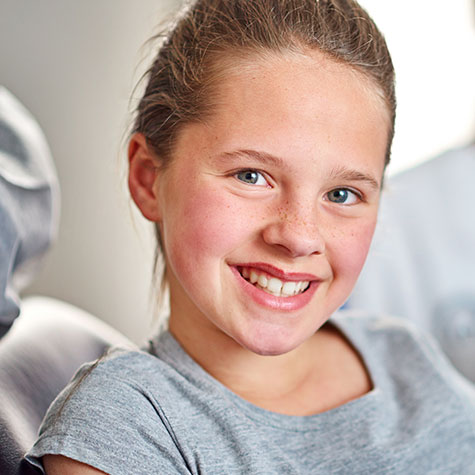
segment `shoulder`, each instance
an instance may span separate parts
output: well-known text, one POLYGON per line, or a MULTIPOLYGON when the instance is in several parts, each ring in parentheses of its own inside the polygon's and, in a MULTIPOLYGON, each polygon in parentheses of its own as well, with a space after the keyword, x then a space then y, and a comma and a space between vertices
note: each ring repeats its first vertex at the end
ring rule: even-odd
POLYGON ((353 336, 359 340, 363 339, 366 341, 372 339, 375 344, 374 338, 378 338, 382 341, 387 342, 393 339, 404 339, 410 341, 416 339, 419 332, 415 326, 399 318, 367 312, 362 310, 352 309, 346 309, 335 312, 330 321, 351 338, 353 336))
POLYGON ((185 465, 171 420, 178 420, 183 406, 180 402, 178 375, 171 367, 158 358, 143 351, 115 349, 98 361, 82 366, 72 381, 57 398, 49 409, 41 428, 38 440, 26 459, 38 466, 42 457, 46 455, 61 455, 108 473, 133 473, 136 466, 144 467, 144 473, 152 473, 159 467, 162 473, 177 473, 176 469, 185 465))
POLYGON ((170 391, 171 381, 177 377, 169 366, 161 360, 145 352, 138 350, 113 349, 105 356, 94 362, 83 365, 78 371, 75 376, 50 407, 43 428, 47 430, 58 424, 68 426, 73 422, 82 421, 86 424, 103 423, 116 420, 123 424, 128 422, 136 426, 149 423, 144 420, 149 416, 154 416, 159 410, 159 401, 167 397, 171 397, 170 391))
POLYGON ((452 365, 442 351, 433 337, 411 322, 400 318, 369 315, 359 311, 350 310, 339 312, 332 318, 332 322, 343 332, 361 354, 371 371, 390 380, 393 388, 399 384, 415 394, 417 392, 431 399, 451 398, 455 405, 459 404, 475 419, 475 386, 461 375, 452 365), (438 397, 430 397, 431 393, 438 393, 438 397))
POLYGON ((148 378, 153 374, 166 373, 169 367, 164 361, 145 351, 136 349, 112 348, 109 352, 96 362, 83 365, 79 370, 76 378, 80 375, 86 373, 96 376, 98 379, 103 378, 117 378, 120 380, 127 380, 139 382, 148 378))
POLYGON ((341 331, 360 354, 367 366, 370 373, 386 372, 389 376, 400 369, 407 362, 412 361, 408 368, 412 368, 411 374, 415 373, 416 369, 413 362, 418 362, 419 366, 426 366, 425 370, 432 369, 431 356, 427 354, 428 348, 427 341, 415 326, 402 319, 386 316, 380 316, 357 310, 343 310, 332 317, 331 322, 341 331))
POLYGON ((375 353, 385 357, 385 361, 412 359, 418 355, 417 360, 424 360, 429 365, 439 364, 445 359, 432 337, 423 331, 410 321, 394 317, 377 315, 358 310, 349 309, 337 312, 330 320, 363 352, 375 353))
POLYGON ((163 361, 143 351, 135 349, 112 348, 107 354, 95 361, 84 364, 80 367, 71 381, 60 395, 60 399, 66 396, 68 400, 86 397, 100 397, 101 393, 105 394, 115 392, 119 389, 123 391, 131 391, 147 385, 150 380, 159 376, 166 374, 169 369, 163 361), (94 388, 100 388, 102 392, 96 392, 94 388))
POLYGON ((78 411, 84 407, 94 405, 97 411, 116 412, 122 417, 133 419, 144 418, 146 414, 154 415, 158 413, 162 413, 165 408, 169 411, 179 410, 185 397, 184 390, 189 384, 185 375, 177 368, 155 355, 139 350, 127 350, 118 348, 112 350, 104 357, 96 362, 87 364, 81 367, 73 379, 60 396, 56 404, 66 403, 64 410, 78 411), (127 407, 123 406, 123 401, 128 401, 127 407))

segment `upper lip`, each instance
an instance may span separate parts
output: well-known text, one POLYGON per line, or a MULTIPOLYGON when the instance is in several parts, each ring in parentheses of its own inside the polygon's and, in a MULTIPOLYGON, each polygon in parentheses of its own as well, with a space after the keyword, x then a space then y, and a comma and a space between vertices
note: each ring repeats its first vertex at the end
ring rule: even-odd
POLYGON ((263 271, 281 280, 292 281, 308 281, 321 280, 313 274, 308 273, 294 272, 287 272, 280 269, 270 264, 258 262, 251 262, 253 263, 238 264, 234 266, 241 268, 252 268, 263 271))

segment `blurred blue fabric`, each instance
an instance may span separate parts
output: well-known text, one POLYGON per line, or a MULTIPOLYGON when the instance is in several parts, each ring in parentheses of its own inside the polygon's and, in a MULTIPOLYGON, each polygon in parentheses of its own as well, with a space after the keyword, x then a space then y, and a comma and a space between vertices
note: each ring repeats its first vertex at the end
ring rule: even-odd
POLYGON ((475 179, 475 144, 446 153, 391 178, 383 194, 378 225, 368 259, 352 295, 346 304, 346 308, 359 308, 373 312, 389 314, 409 319, 433 335, 456 368, 468 378, 475 382, 475 213, 473 184, 475 179))
POLYGON ((59 187, 50 151, 45 138, 39 126, 32 116, 7 89, 0 87, 0 337, 4 335, 20 312, 20 291, 28 284, 38 271, 41 260, 57 232, 59 216, 59 187))

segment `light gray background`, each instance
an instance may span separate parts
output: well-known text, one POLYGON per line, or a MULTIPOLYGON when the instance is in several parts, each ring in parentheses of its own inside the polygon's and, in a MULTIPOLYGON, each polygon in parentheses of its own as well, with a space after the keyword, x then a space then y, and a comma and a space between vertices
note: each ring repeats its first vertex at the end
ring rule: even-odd
POLYGON ((160 0, 0 0, 0 82, 19 98, 38 120, 48 139, 58 171, 62 193, 61 225, 57 242, 46 260, 44 270, 31 288, 30 293, 53 296, 74 304, 104 319, 136 341, 140 341, 149 331, 153 318, 149 301, 153 252, 148 229, 142 219, 137 216, 126 191, 124 141, 130 119, 129 96, 146 63, 140 61, 148 53, 142 46, 154 30, 164 11, 169 10, 173 2, 160 0))
MULTIPOLYGON (((174 7, 175 0, 0 0, 0 82, 16 95, 37 118, 49 141, 57 167, 62 189, 62 216, 59 236, 41 275, 28 292, 56 297, 76 305, 102 318, 137 342, 142 341, 150 331, 154 316, 149 297, 153 251, 150 229, 136 213, 126 191, 124 139, 129 121, 129 96, 146 63, 140 61, 148 52, 140 47, 153 32, 160 18, 174 7)), ((427 158, 447 147, 469 140, 473 129, 475 66, 472 0, 419 0, 361 0, 386 34, 398 72, 399 111, 393 170, 400 169, 427 158)))

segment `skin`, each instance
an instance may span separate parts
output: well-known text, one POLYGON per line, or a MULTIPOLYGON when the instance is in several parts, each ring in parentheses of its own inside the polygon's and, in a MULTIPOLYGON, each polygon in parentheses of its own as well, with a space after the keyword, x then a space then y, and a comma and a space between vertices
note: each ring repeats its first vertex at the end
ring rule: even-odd
MULTIPOLYGON (((368 79, 314 51, 306 54, 269 57, 238 65, 219 86, 215 111, 205 123, 186 125, 179 134, 171 163, 165 168, 147 146, 145 138, 140 134, 133 135, 129 149, 129 185, 133 199, 147 219, 159 223, 166 253, 171 301, 170 330, 187 352, 209 373, 242 397, 268 410, 291 415, 315 414, 338 406, 371 391, 371 380, 359 355, 339 331, 325 322, 348 296, 364 263, 376 223, 389 126, 387 109, 368 79), (250 264, 264 267, 271 272, 300 273, 313 281, 309 300, 300 305, 287 305, 284 298, 255 298, 255 293, 239 274, 238 268, 250 264), (333 201, 335 190, 348 190, 348 200, 342 203, 333 201), (255 183, 245 182, 246 170, 254 170, 255 183)), ((45 458, 47 473, 103 473, 60 456, 49 456, 45 458)))

